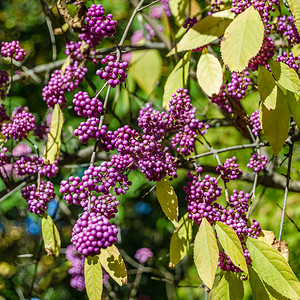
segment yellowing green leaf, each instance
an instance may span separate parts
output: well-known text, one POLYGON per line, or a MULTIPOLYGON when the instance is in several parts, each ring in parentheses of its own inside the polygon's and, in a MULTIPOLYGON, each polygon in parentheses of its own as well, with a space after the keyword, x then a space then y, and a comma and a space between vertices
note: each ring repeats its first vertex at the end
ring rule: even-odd
POLYGON ((50 126, 50 130, 47 137, 47 143, 44 152, 44 162, 46 163, 53 164, 58 157, 59 156, 61 141, 61 133, 63 125, 63 114, 60 107, 58 103, 56 103, 52 115, 51 123, 50 126))
POLYGON ((89 300, 97 300, 101 299, 102 291, 103 291, 102 270, 100 262, 99 257, 100 256, 96 256, 92 257, 89 257, 85 258, 84 275, 85 279, 86 291, 89 298, 89 300))
POLYGON ((288 92, 287 95, 287 101, 290 112, 294 120, 298 126, 299 128, 300 126, 300 105, 299 101, 297 101, 294 94, 290 92, 288 92))
POLYGON ((174 225, 177 230, 178 226, 178 200, 175 191, 169 182, 164 178, 156 183, 156 191, 158 200, 161 206, 164 213, 171 221, 174 225))
POLYGON ((221 49, 222 57, 224 62, 228 67, 232 71, 241 71, 248 65, 248 61, 258 53, 262 45, 263 40, 264 28, 261 18, 258 12, 251 6, 242 13, 235 18, 232 22, 227 28, 221 43, 221 49))
POLYGON ((212 227, 206 219, 207 218, 203 218, 197 234, 196 235, 194 243, 194 260, 199 276, 209 289, 212 289, 215 277, 217 266, 218 265, 219 251, 214 231, 212 227))
POLYGON ((127 272, 125 264, 123 259, 118 249, 115 245, 113 245, 105 249, 101 249, 100 255, 99 256, 101 265, 112 278, 121 286, 127 284, 127 272))
POLYGON ((213 292, 212 296, 212 300, 230 300, 229 285, 229 283, 226 277, 226 275, 229 273, 225 273, 225 276, 222 277, 218 285, 213 292))
POLYGON ((178 225, 178 229, 177 231, 175 230, 172 236, 170 246, 170 267, 173 267, 186 256, 189 250, 191 241, 192 239, 192 231, 193 221, 189 218, 188 217, 188 213, 186 213, 179 221, 178 225))
POLYGON ((245 259, 241 243, 237 235, 232 228, 220 222, 216 222, 215 228, 217 233, 218 238, 227 255, 229 256, 234 265, 238 267, 243 271, 247 273, 248 273, 247 265, 245 259))
POLYGON ((59 233, 51 217, 46 213, 42 216, 42 234, 47 255, 51 256, 58 257, 60 252, 61 242, 60 238, 59 233))
POLYGON ((175 21, 178 26, 184 25, 183 24, 186 19, 186 15, 185 13, 188 3, 190 2, 187 0, 169 0, 169 6, 175 21))
POLYGON ((129 66, 129 71, 132 76, 140 87, 142 89, 148 94, 152 93, 157 83, 161 76, 162 66, 162 60, 160 55, 157 50, 141 50, 132 52, 132 58, 131 62, 129 66))
POLYGON ((271 68, 271 70, 275 78, 282 87, 292 92, 296 92, 300 91, 300 81, 298 75, 295 70, 289 67, 289 66, 282 62, 278 62, 272 59, 271 58, 268 62, 271 68))
POLYGON ((272 247, 264 242, 253 238, 248 238, 246 242, 252 261, 252 266, 258 275, 263 281, 281 294, 291 299, 300 299, 300 284, 287 262, 280 252, 276 250, 272 247))
POLYGON ((222 68, 220 63, 218 59, 213 55, 208 53, 203 53, 200 58, 197 67, 197 79, 200 86, 203 90, 208 96, 211 96, 218 93, 222 84, 223 78, 222 68))
POLYGON ((288 0, 288 3, 290 7, 290 9, 293 15, 298 32, 300 35, 300 2, 297 0, 288 0))
POLYGON ((212 42, 222 35, 227 27, 232 21, 235 15, 229 11, 224 11, 208 16, 201 20, 197 23, 187 32, 176 46, 176 47, 169 52, 167 56, 173 55, 178 52, 191 50, 208 44, 212 42))
POLYGON ((249 278, 250 284, 252 291, 252 295, 254 300, 267 300, 271 299, 263 282, 251 266, 248 266, 249 274, 249 278))
POLYGON ((163 102, 163 107, 168 110, 169 104, 169 100, 170 100, 173 93, 176 93, 176 90, 180 88, 184 88, 186 86, 188 78, 189 72, 190 61, 191 53, 187 52, 184 56, 177 64, 168 77, 164 87, 163 102))
POLYGON ((66 70, 66 68, 70 65, 71 59, 71 55, 69 55, 66 59, 64 63, 61 68, 62 73, 64 74, 66 70))
POLYGON ((268 110, 263 103, 261 106, 262 125, 263 130, 267 138, 270 143, 275 156, 277 156, 283 146, 288 135, 289 126, 290 118, 290 113, 289 108, 287 104, 286 98, 280 89, 278 89, 278 94, 276 104, 276 108, 273 110, 268 110))

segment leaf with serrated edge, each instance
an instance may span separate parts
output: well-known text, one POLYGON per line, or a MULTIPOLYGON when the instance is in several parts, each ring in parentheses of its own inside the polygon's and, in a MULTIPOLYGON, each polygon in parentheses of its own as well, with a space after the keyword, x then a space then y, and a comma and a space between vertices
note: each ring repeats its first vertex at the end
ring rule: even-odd
POLYGON ((294 18, 295 24, 299 34, 300 34, 300 2, 297 0, 288 0, 288 3, 289 5, 294 18))
POLYGON ((259 277, 255 271, 253 270, 251 266, 248 266, 249 274, 249 278, 250 284, 252 291, 252 295, 254 300, 267 300, 271 299, 263 282, 259 277))
POLYGON ((192 50, 206 45, 212 42, 222 35, 227 27, 232 21, 235 15, 228 10, 227 11, 223 11, 206 17, 198 22, 190 29, 188 31, 174 48, 166 55, 168 56, 173 55, 178 52, 192 50))
POLYGON ((300 104, 296 99, 294 94, 290 92, 288 92, 287 95, 288 106, 291 114, 292 114, 294 120, 298 126, 299 128, 300 126, 300 104))
POLYGON ((194 260, 199 276, 209 289, 212 289, 217 268, 219 255, 219 251, 214 231, 212 227, 206 219, 207 218, 203 218, 200 225, 198 232, 196 235, 194 243, 194 260))
POLYGON ((197 79, 200 86, 203 90, 209 97, 213 95, 218 93, 222 84, 223 78, 222 68, 220 63, 218 59, 213 55, 209 53, 202 53, 197 66, 197 79))
POLYGON ((177 231, 175 230, 171 238, 170 249, 170 267, 173 267, 186 256, 189 250, 191 241, 192 239, 192 231, 193 221, 189 218, 188 217, 188 213, 186 213, 179 221, 178 225, 178 229, 177 231))
POLYGON ((262 22, 261 18, 258 12, 251 6, 236 17, 232 22, 227 28, 224 34, 224 37, 221 42, 221 52, 224 63, 226 64, 231 71, 237 71, 241 72, 247 66, 250 59, 256 55, 259 51, 261 47, 263 42, 264 26, 262 22))
POLYGON ((241 243, 237 235, 232 228, 220 222, 216 222, 215 229, 216 229, 218 238, 227 255, 229 256, 234 265, 238 267, 243 271, 247 273, 248 273, 247 265, 245 259, 241 243))
POLYGON ((283 146, 288 135, 290 120, 290 113, 289 108, 286 102, 286 98, 280 89, 278 89, 277 99, 276 104, 276 108, 273 110, 268 110, 263 103, 260 108, 261 112, 262 127, 265 134, 267 138, 270 143, 275 156, 277 156, 283 146))
POLYGON ((300 90, 300 80, 295 70, 289 67, 289 66, 282 62, 278 62, 272 59, 271 58, 268 62, 271 68, 271 70, 275 78, 281 86, 288 90, 292 92, 296 92, 300 90))
POLYGON ((125 264, 123 259, 118 249, 115 245, 113 245, 105 249, 101 249, 100 255, 99 256, 101 265, 112 278, 121 286, 127 284, 127 272, 125 264))
POLYGON ((58 157, 59 156, 61 141, 61 135, 63 124, 63 114, 60 107, 58 103, 56 103, 53 111, 52 116, 49 133, 48 132, 47 139, 47 143, 44 152, 44 162, 46 163, 53 164, 58 157))
POLYGON ((281 294, 289 298, 294 299, 300 299, 300 284, 289 265, 279 251, 276 250, 269 245, 262 241, 252 238, 248 238, 246 242, 251 258, 252 262, 252 266, 258 275, 265 283, 269 285, 281 294))
POLYGON ((100 300, 101 298, 102 293, 103 289, 102 270, 99 258, 99 256, 95 256, 93 257, 89 257, 85 258, 84 274, 86 290, 89 300, 100 300))
POLYGON ((175 191, 171 184, 165 178, 155 183, 157 184, 156 185, 156 191, 158 200, 164 213, 170 220, 177 229, 178 227, 178 199, 175 191))
POLYGON ((46 251, 48 256, 51 256, 58 257, 60 252, 61 242, 60 238, 59 233, 51 217, 46 213, 42 216, 42 234, 46 251))
POLYGON ((166 109, 170 108, 169 107, 169 101, 171 98, 173 93, 176 93, 176 90, 180 88, 184 88, 186 86, 188 79, 190 62, 191 52, 187 52, 184 56, 177 64, 170 74, 167 79, 164 87, 163 102, 163 107, 166 109))
POLYGON ((189 2, 190 1, 184 0, 169 0, 169 6, 175 21, 178 26, 184 25, 183 24, 186 18, 185 11, 189 2))

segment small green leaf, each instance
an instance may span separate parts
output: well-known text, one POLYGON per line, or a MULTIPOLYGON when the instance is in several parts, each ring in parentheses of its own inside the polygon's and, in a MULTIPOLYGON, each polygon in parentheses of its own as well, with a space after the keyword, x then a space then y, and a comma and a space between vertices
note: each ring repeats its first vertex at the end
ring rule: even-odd
POLYGON ((48 256, 51 256, 58 257, 60 252, 61 242, 59 233, 51 217, 46 213, 42 216, 42 234, 46 251, 48 256))
POLYGON ((275 78, 281 86, 288 90, 292 92, 298 92, 300 89, 300 81, 298 76, 295 70, 289 67, 289 66, 282 62, 278 62, 272 59, 271 58, 268 62, 271 68, 271 70, 275 78))
POLYGON ((191 52, 187 52, 184 56, 177 64, 168 77, 164 87, 163 102, 163 107, 166 109, 170 108, 169 107, 169 101, 171 98, 173 93, 176 93, 176 90, 180 88, 184 88, 187 84, 188 79, 190 62, 191 52))
POLYGON ((278 87, 276 84, 275 80, 272 75, 272 73, 267 70, 264 66, 260 65, 259 64, 258 73, 258 89, 260 96, 262 102, 268 110, 274 110, 276 106, 278 87))
POLYGON ((222 57, 224 62, 228 67, 232 71, 237 71, 241 72, 248 64, 249 60, 257 54, 262 46, 264 30, 264 26, 258 11, 253 8, 253 6, 251 6, 236 17, 232 22, 227 28, 221 43, 221 49, 222 57))
POLYGON ((99 256, 101 265, 112 278, 121 286, 127 284, 127 272, 125 264, 123 259, 118 249, 115 245, 113 245, 105 249, 101 249, 100 255, 99 256))
POLYGON ((238 267, 243 271, 247 273, 248 273, 248 270, 243 251, 241 243, 237 235, 233 229, 225 224, 220 222, 216 222, 215 228, 220 242, 226 253, 230 258, 234 265, 238 267))
POLYGON ((292 116, 294 120, 298 126, 299 128, 300 126, 300 104, 296 99, 294 94, 290 92, 288 92, 287 95, 287 100, 289 109, 292 116))
POLYGON ((220 63, 218 59, 213 55, 208 53, 202 53, 197 66, 197 79, 200 86, 203 90, 208 96, 211 96, 218 93, 222 84, 223 78, 222 68, 220 63))
POLYGON ((212 296, 212 300, 230 300, 229 284, 228 279, 228 272, 226 272, 224 276, 221 279, 218 285, 213 292, 212 296))
POLYGON ((50 126, 50 130, 47 137, 47 143, 44 152, 44 162, 49 164, 53 164, 58 157, 59 156, 61 141, 61 135, 63 124, 63 114, 61 109, 58 103, 56 103, 52 114, 52 117, 50 126))
POLYGON ((183 37, 175 47, 175 48, 170 51, 167 56, 173 55, 178 52, 192 50, 206 45, 212 42, 222 35, 227 27, 232 21, 235 15, 228 10, 226 11, 222 11, 206 17, 195 24, 183 37))
POLYGON ((85 279, 86 291, 89 298, 89 300, 97 300, 101 299, 101 297, 103 289, 102 270, 99 258, 99 256, 95 256, 93 257, 89 257, 85 258, 84 275, 85 279))
POLYGON ((157 50, 141 50, 132 52, 132 57, 131 62, 129 66, 129 71, 132 76, 140 87, 142 89, 148 94, 152 93, 157 83, 161 76, 162 68, 162 60, 160 55, 157 50))
POLYGON ((300 284, 290 267, 281 253, 263 241, 251 238, 248 238, 246 242, 252 261, 252 266, 258 275, 263 281, 281 294, 291 299, 300 299, 300 284))
POLYGON ((267 138, 270 143, 275 156, 277 156, 283 146, 288 135, 290 120, 290 113, 289 108, 287 104, 286 98, 283 93, 279 88, 277 91, 277 95, 276 108, 273 110, 268 110, 263 103, 261 106, 262 124, 263 130, 267 138))
POLYGON ((254 300, 267 300, 271 299, 263 282, 251 266, 248 266, 249 274, 249 278, 250 284, 252 291, 252 295, 254 300))
POLYGON ((189 250, 191 241, 192 239, 192 231, 193 221, 189 218, 188 217, 188 213, 186 213, 179 221, 178 225, 178 229, 177 231, 175 230, 172 236, 170 246, 170 267, 173 267, 186 256, 189 250))
POLYGON ((183 25, 185 20, 186 20, 186 16, 185 12, 188 4, 190 2, 187 0, 169 0, 169 5, 176 24, 179 26, 183 25))
POLYGON ((199 276, 209 289, 213 289, 212 288, 214 281, 218 263, 219 253, 217 242, 214 231, 212 227, 206 219, 207 218, 203 218, 199 228, 198 234, 197 232, 194 243, 194 260, 199 276))
POLYGON ((174 225, 177 230, 178 226, 178 200, 175 191, 169 182, 165 178, 155 183, 157 184, 156 185, 156 191, 158 200, 161 206, 164 213, 171 221, 174 225))

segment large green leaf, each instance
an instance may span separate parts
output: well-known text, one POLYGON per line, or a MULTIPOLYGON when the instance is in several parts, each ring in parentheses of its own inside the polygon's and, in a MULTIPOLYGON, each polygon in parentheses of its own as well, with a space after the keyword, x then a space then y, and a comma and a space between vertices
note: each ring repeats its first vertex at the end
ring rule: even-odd
POLYGON ((222 68, 220 63, 218 59, 213 55, 209 53, 203 51, 203 52, 199 60, 197 67, 197 79, 200 86, 203 90, 208 96, 211 96, 218 93, 222 84, 223 78, 222 68))
POLYGON ((273 110, 268 110, 263 103, 261 106, 262 124, 263 130, 267 138, 270 143, 275 156, 277 156, 283 146, 288 135, 290 119, 290 113, 289 108, 287 104, 286 98, 281 90, 278 87, 277 91, 277 95, 276 108, 273 110))
POLYGON ((61 242, 59 233, 56 226, 53 221, 51 217, 46 213, 42 216, 42 234, 47 255, 51 256, 58 257, 60 253, 61 242))
POLYGON ((135 80, 140 87, 142 89, 148 94, 152 93, 157 83, 161 76, 162 68, 162 60, 158 50, 141 50, 132 52, 132 57, 131 62, 129 66, 129 71, 131 75, 135 80))
POLYGON ((300 91, 300 81, 298 75, 295 70, 289 67, 289 66, 282 62, 278 62, 272 59, 271 58, 268 62, 271 68, 271 70, 275 78, 281 86, 288 90, 292 92, 296 92, 300 91))
POLYGON ((262 102, 268 110, 274 110, 276 106, 278 87, 273 76, 272 77, 272 73, 267 70, 264 66, 260 65, 259 64, 258 73, 258 89, 260 96, 262 102))
POLYGON ((248 65, 248 61, 258 53, 262 45, 263 40, 264 28, 261 18, 258 12, 251 6, 242 13, 235 18, 232 22, 227 28, 221 43, 221 50, 222 56, 224 63, 228 66, 231 71, 242 71, 248 65))
POLYGON ((115 245, 113 245, 105 249, 101 249, 100 255, 99 256, 101 265, 112 278, 121 286, 127 284, 127 272, 125 264, 123 259, 118 249, 115 245))
POLYGON ((290 267, 281 253, 263 241, 251 238, 248 238, 246 242, 252 261, 252 266, 258 275, 263 281, 281 294, 291 299, 300 299, 300 284, 290 267))
POLYGON ((178 226, 178 230, 175 230, 171 238, 170 247, 170 267, 173 267, 186 256, 189 250, 191 241, 192 239, 192 231, 193 221, 189 218, 188 217, 188 213, 186 213, 179 221, 178 226))
POLYGON ((235 15, 229 11, 224 11, 208 16, 201 20, 197 23, 187 32, 176 46, 176 47, 169 52, 167 56, 172 55, 178 52, 192 50, 206 45, 212 42, 222 35, 227 27, 232 21, 235 15))
POLYGON ((189 2, 188 0, 169 0, 169 4, 172 14, 177 25, 179 26, 183 25, 186 19, 186 15, 185 13, 187 6, 189 2))
POLYGON ((44 152, 44 162, 46 163, 53 164, 58 157, 59 156, 61 141, 61 135, 63 124, 63 114, 60 107, 58 103, 56 103, 53 111, 52 116, 49 133, 48 134, 47 139, 47 143, 44 152))
POLYGON ((99 257, 100 256, 96 256, 92 257, 89 257, 85 258, 84 275, 85 279, 86 291, 89 298, 89 300, 97 300, 101 299, 102 291, 103 291, 102 270, 100 262, 99 257))
POLYGON ((206 219, 207 218, 203 218, 197 234, 196 235, 194 243, 194 260, 199 276, 209 289, 212 289, 215 277, 217 267, 218 263, 219 251, 214 231, 212 227, 206 219))
POLYGON ((247 273, 248 273, 248 270, 243 251, 241 243, 237 235, 232 228, 220 222, 216 222, 215 229, 216 229, 218 238, 227 255, 229 256, 234 265, 238 267, 243 271, 247 273))
POLYGON ((288 3, 290 7, 290 9, 294 17, 295 23, 296 26, 299 34, 300 34, 300 4, 299 0, 288 0, 288 3))
POLYGON ((298 126, 299 128, 300 126, 300 102, 296 100, 295 95, 292 93, 291 92, 287 92, 287 96, 286 96, 289 109, 292 116, 294 120, 298 126))
POLYGON ((174 189, 167 179, 164 178, 156 183, 156 191, 158 200, 161 206, 163 211, 165 214, 171 221, 174 225, 177 230, 178 226, 178 201, 176 193, 174 189))
POLYGON ((252 295, 254 300, 267 300, 271 299, 265 286, 263 282, 256 273, 251 266, 248 266, 249 274, 249 278, 250 284, 252 291, 252 295))
POLYGON ((163 102, 163 107, 168 110, 169 104, 169 100, 170 100, 173 93, 176 93, 176 90, 180 88, 184 88, 187 84, 188 79, 190 62, 191 53, 189 50, 184 56, 177 64, 168 77, 164 87, 163 102))

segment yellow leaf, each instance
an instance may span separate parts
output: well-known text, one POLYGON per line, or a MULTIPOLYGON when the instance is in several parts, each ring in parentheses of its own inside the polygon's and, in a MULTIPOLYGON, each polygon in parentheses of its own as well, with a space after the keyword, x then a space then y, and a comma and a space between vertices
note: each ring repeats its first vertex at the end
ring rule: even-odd
POLYGON ((102 295, 103 287, 102 270, 99 258, 98 256, 93 256, 95 257, 89 257, 85 258, 84 275, 85 280, 86 290, 89 300, 100 300, 102 295))

